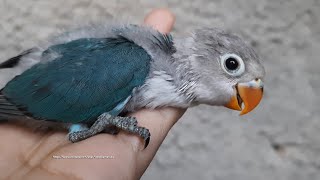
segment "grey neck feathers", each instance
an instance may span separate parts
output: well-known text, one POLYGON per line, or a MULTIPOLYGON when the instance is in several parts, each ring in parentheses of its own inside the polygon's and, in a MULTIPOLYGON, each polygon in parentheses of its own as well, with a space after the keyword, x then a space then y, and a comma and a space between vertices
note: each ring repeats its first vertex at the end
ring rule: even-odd
POLYGON ((187 108, 193 105, 195 97, 194 91, 196 84, 197 79, 197 75, 193 72, 191 67, 189 58, 192 58, 192 54, 186 54, 186 52, 192 53, 191 44, 185 43, 189 40, 176 40, 175 43, 176 52, 165 58, 154 58, 154 61, 152 63, 150 72, 149 76, 144 85, 134 90, 132 98, 126 107, 128 111, 133 111, 142 107, 153 108, 168 106, 173 107, 187 108), (186 50, 185 48, 190 48, 190 50, 186 50))

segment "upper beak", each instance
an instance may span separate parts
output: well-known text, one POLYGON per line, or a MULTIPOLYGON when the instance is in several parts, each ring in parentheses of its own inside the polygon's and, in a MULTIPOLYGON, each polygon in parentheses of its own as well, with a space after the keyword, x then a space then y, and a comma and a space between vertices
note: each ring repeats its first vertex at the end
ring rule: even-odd
POLYGON ((262 98, 263 94, 263 84, 260 78, 246 83, 240 83, 235 85, 235 90, 234 94, 230 100, 225 106, 226 107, 236 110, 241 111, 240 115, 242 115, 250 112, 251 111, 258 105, 262 98), (242 103, 244 103, 244 107, 242 110, 242 103))

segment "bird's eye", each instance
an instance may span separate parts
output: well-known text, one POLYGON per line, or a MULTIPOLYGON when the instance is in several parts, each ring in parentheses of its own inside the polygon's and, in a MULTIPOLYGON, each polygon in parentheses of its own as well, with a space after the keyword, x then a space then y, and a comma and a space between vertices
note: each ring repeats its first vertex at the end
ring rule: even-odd
POLYGON ((242 59, 238 55, 234 54, 226 54, 222 56, 221 57, 221 66, 224 71, 228 74, 232 76, 239 76, 244 73, 245 69, 245 65, 242 59))

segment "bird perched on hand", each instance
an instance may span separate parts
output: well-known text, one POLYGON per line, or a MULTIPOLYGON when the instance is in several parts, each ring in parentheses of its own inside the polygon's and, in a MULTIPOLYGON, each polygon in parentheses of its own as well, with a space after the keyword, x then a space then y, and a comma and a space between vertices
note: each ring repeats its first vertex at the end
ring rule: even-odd
POLYGON ((148 129, 138 126, 136 118, 120 116, 128 112, 133 112, 143 108, 154 108, 167 106, 185 108, 200 104, 222 106, 241 111, 241 114, 246 114, 255 108, 259 103, 262 97, 263 89, 262 79, 265 73, 257 55, 252 48, 237 36, 214 28, 204 28, 196 30, 189 38, 173 39, 169 34, 162 34, 150 27, 133 25, 95 25, 77 29, 55 37, 46 43, 27 51, 0 64, 0 69, 11 68, 22 65, 25 71, 10 81, 0 92, 0 119, 25 121, 40 120, 39 122, 53 122, 69 129, 69 139, 73 142, 78 142, 104 131, 111 132, 115 127, 141 136, 148 146, 150 135, 148 129))

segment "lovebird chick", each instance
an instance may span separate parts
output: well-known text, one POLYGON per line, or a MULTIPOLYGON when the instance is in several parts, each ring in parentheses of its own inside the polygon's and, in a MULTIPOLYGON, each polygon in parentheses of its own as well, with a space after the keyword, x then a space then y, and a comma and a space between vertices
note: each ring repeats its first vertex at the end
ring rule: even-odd
POLYGON ((0 69, 22 66, 25 70, 9 82, 0 92, 0 120, 12 121, 16 120, 25 121, 54 122, 62 125, 69 130, 68 139, 73 142, 78 142, 102 132, 111 132, 115 129, 122 130, 141 136, 145 141, 145 148, 148 144, 150 139, 149 129, 137 126, 137 120, 133 117, 123 117, 128 112, 133 112, 143 108, 173 107, 186 108, 201 104, 206 104, 216 106, 222 106, 241 111, 241 114, 246 114, 255 108, 259 103, 263 94, 263 86, 262 79, 265 73, 264 69, 255 51, 237 36, 214 28, 204 28, 195 30, 192 36, 174 40, 169 34, 163 34, 149 27, 133 25, 94 25, 67 32, 50 39, 49 41, 27 51, 0 64, 0 69))

